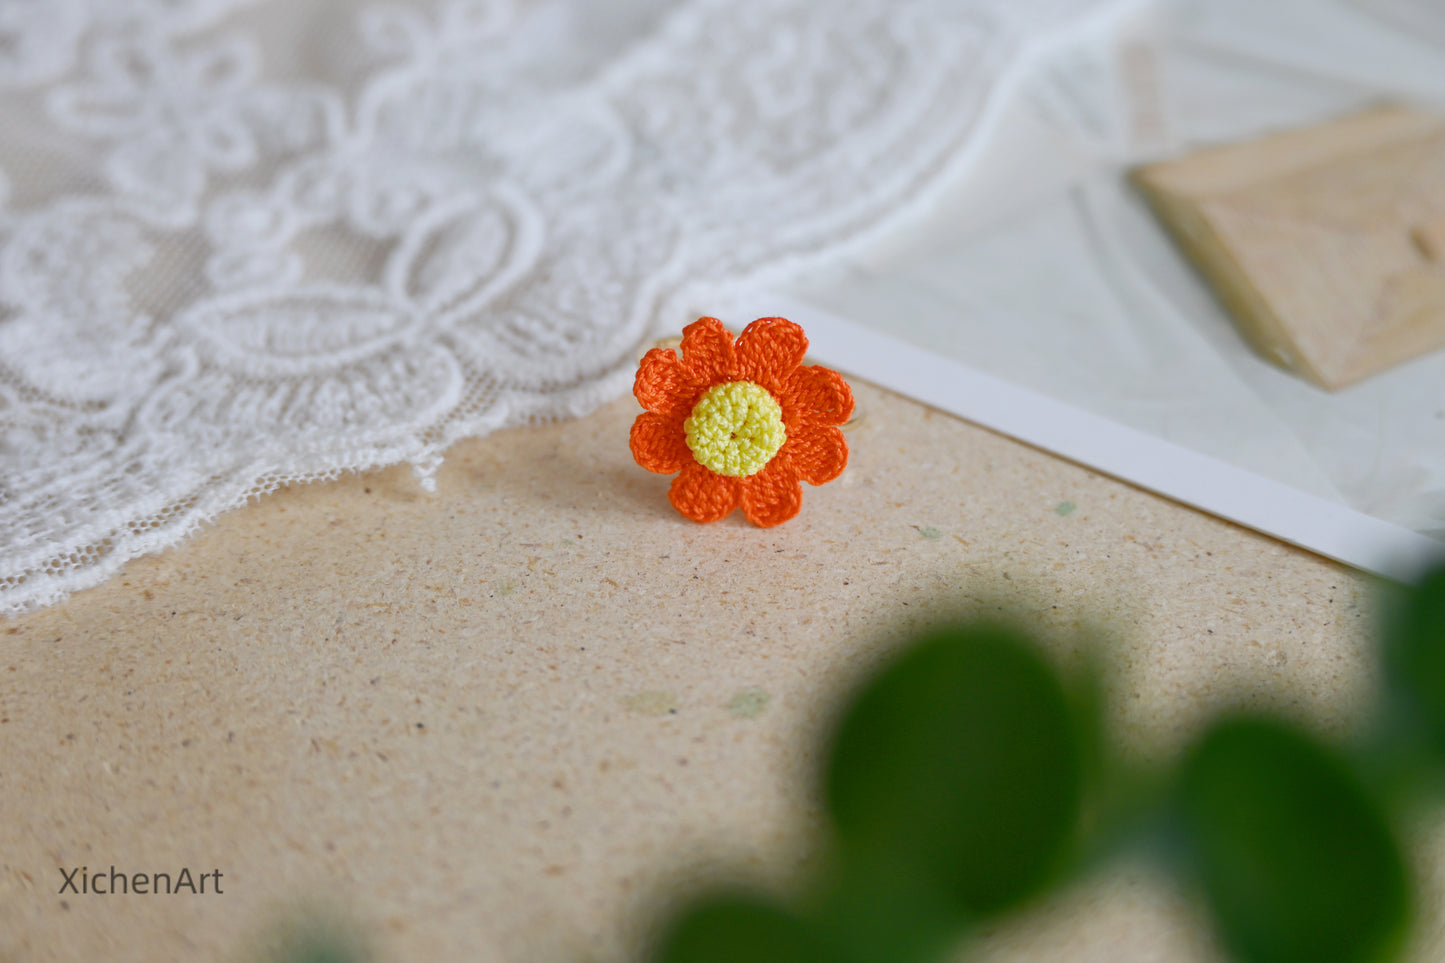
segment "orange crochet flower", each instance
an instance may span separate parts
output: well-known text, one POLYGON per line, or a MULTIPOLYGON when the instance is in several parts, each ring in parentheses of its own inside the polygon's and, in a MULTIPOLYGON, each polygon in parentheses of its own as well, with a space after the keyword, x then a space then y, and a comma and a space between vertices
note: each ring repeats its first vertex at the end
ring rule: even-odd
POLYGON ((839 426, 850 418, 855 404, 849 386, 837 372, 818 366, 801 365, 808 343, 800 326, 782 318, 762 318, 749 325, 735 341, 717 318, 704 317, 684 328, 681 359, 672 349, 653 348, 642 359, 633 392, 646 411, 637 418, 631 430, 630 447, 639 466, 656 473, 680 472, 670 487, 669 499, 682 514, 700 523, 721 520, 740 504, 749 522, 770 528, 793 518, 802 506, 801 480, 817 486, 836 478, 846 466, 849 451, 839 426))

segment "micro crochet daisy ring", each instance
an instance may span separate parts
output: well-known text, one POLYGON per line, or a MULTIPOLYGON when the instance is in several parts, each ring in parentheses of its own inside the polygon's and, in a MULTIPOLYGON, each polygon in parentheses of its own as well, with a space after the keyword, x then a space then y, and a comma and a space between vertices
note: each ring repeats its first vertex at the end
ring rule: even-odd
POLYGON ((801 481, 817 486, 837 478, 847 464, 848 449, 840 428, 852 415, 854 403, 850 388, 838 373, 823 367, 801 365, 809 342, 799 326, 783 318, 762 318, 749 325, 735 341, 717 318, 704 317, 684 328, 680 357, 670 348, 652 348, 641 361, 633 392, 646 411, 637 418, 631 430, 631 451, 640 466, 655 473, 676 473, 668 497, 680 513, 697 522, 719 521, 740 505, 749 522, 770 528, 793 518, 802 507, 801 481))

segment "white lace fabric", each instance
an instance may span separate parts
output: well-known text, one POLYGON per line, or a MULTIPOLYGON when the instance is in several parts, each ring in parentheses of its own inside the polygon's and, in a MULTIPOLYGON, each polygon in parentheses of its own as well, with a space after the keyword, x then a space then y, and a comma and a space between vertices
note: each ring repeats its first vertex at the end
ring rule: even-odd
POLYGON ((133 557, 173 545, 208 520, 278 486, 407 461, 427 485, 448 444, 505 426, 583 414, 627 391, 642 341, 692 320, 684 311, 736 287, 785 278, 877 230, 931 187, 978 132, 989 97, 1028 51, 1113 5, 1107 0, 783 0, 596 3, 572 0, 355 5, 339 0, 0 0, 0 613, 17 614, 101 581, 133 557))

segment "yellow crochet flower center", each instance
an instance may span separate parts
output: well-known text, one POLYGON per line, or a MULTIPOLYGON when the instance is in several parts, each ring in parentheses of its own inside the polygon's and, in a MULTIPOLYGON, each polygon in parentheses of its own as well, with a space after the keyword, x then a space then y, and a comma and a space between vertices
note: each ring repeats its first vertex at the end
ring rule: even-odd
POLYGON ((755 474, 767 465, 785 443, 786 435, 780 405, 766 389, 752 382, 737 381, 715 385, 703 395, 684 424, 687 444, 698 462, 717 474, 732 477, 745 477, 755 474))

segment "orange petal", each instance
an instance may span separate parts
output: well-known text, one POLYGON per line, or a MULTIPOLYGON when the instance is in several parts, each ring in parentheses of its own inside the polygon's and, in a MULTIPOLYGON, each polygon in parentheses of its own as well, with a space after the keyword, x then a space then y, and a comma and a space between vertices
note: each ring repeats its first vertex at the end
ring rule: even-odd
POLYGON ((634 381, 634 395, 643 407, 664 416, 677 415, 684 417, 690 412, 702 387, 689 369, 671 349, 653 348, 642 359, 634 381))
POLYGON ((789 416, 797 421, 828 425, 842 424, 851 418, 854 408, 854 399, 850 388, 842 376, 835 371, 821 366, 804 366, 796 369, 788 378, 780 394, 780 399, 789 416))
POLYGON ((802 362, 808 345, 807 339, 801 327, 783 318, 762 318, 750 323, 737 340, 738 376, 759 384, 776 394, 780 393, 788 378, 802 362))
POLYGON ((842 432, 836 427, 824 425, 806 424, 795 430, 789 430, 785 446, 779 453, 778 458, 788 458, 800 479, 815 486, 824 484, 838 477, 847 465, 848 457, 848 448, 842 432))
POLYGON ((677 510, 690 519, 704 523, 717 521, 727 516, 737 506, 739 499, 739 479, 718 475, 694 461, 685 467, 673 481, 669 491, 669 499, 677 510))
POLYGON ((692 373, 694 378, 706 386, 735 377, 737 365, 733 338, 718 318, 704 317, 684 327, 682 344, 683 362, 692 373))
POLYGON ((797 472, 787 460, 776 457, 769 465, 754 475, 741 479, 741 499, 744 512, 749 521, 760 527, 772 527, 787 521, 797 515, 801 508, 802 491, 797 472))
POLYGON ((645 411, 635 420, 631 430, 630 447, 635 459, 639 465, 651 472, 669 474, 680 470, 694 460, 691 450, 687 447, 684 431, 680 420, 645 411))

